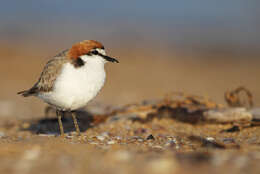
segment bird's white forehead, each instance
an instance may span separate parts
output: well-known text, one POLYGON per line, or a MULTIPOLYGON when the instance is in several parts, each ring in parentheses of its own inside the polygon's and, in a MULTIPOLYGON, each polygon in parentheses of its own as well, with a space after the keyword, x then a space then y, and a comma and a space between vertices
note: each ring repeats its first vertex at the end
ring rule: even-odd
POLYGON ((96 50, 100 53, 104 55, 106 55, 106 53, 104 49, 96 48, 96 50))
MULTIPOLYGON (((87 61, 89 62, 90 60, 97 61, 99 62, 101 59, 101 62, 106 62, 104 58, 103 57, 99 55, 92 54, 90 55, 83 55, 79 57, 81 57, 83 61, 87 62, 87 61)), ((92 49, 97 51, 100 53, 98 54, 106 55, 106 53, 104 49, 96 48, 94 49, 92 49)))

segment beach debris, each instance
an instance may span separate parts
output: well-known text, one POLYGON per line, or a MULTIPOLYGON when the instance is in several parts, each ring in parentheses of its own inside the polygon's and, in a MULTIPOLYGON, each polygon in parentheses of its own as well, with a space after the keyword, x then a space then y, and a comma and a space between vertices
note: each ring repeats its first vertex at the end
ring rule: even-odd
POLYGON ((209 110, 203 113, 203 118, 205 121, 219 123, 235 123, 233 122, 245 123, 250 122, 252 119, 253 118, 251 113, 244 108, 225 108, 223 109, 217 109, 209 110))
POLYGON ((242 86, 239 87, 231 91, 229 91, 225 92, 224 97, 227 103, 230 107, 241 107, 252 108, 254 104, 253 101, 253 96, 251 92, 246 88, 242 86))

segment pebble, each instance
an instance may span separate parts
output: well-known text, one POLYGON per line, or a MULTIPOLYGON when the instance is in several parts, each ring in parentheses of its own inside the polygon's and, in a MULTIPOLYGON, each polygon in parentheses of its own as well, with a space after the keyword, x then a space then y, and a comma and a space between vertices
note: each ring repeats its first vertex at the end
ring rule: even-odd
POLYGON ((68 135, 64 138, 69 139, 71 139, 75 136, 71 135, 68 135))
POLYGON ((38 136, 45 137, 54 137, 56 135, 54 134, 37 134, 38 136))
POLYGON ((115 139, 118 140, 122 140, 122 137, 118 136, 116 136, 115 139))
POLYGON ((105 136, 104 136, 98 135, 100 136, 96 136, 97 139, 101 141, 104 141, 105 140, 105 136))
POLYGON ((109 133, 108 132, 104 132, 100 134, 102 135, 100 136, 109 137, 109 133))
POLYGON ((212 137, 206 137, 206 140, 212 142, 214 142, 216 140, 212 137))
POLYGON ((141 139, 136 140, 139 142, 143 142, 145 140, 141 139))
POLYGON ((89 144, 96 145, 100 144, 99 143, 95 142, 89 142, 89 144))
POLYGON ((148 140, 155 140, 154 136, 151 134, 145 139, 148 140))
POLYGON ((236 143, 234 142, 236 141, 232 138, 223 138, 222 140, 224 144, 236 143))
POLYGON ((203 116, 206 121, 214 122, 219 123, 223 123, 240 122, 245 122, 245 121, 249 122, 251 121, 253 117, 251 113, 244 108, 227 108, 225 109, 216 109, 207 111, 203 113, 203 116))
POLYGON ((117 143, 113 140, 109 141, 106 143, 110 145, 117 143))
POLYGON ((161 149, 163 149, 163 147, 158 145, 154 146, 152 146, 152 148, 161 149))
POLYGON ((134 136, 128 139, 132 142, 136 141, 141 142, 143 142, 144 141, 142 137, 138 136, 134 136))
POLYGON ((166 142, 165 145, 167 147, 176 147, 174 148, 179 149, 179 145, 177 144, 176 140, 170 140, 166 142))
POLYGON ((235 132, 239 132, 240 130, 239 126, 236 125, 232 126, 233 127, 220 131, 222 132, 226 132, 230 133, 235 132))

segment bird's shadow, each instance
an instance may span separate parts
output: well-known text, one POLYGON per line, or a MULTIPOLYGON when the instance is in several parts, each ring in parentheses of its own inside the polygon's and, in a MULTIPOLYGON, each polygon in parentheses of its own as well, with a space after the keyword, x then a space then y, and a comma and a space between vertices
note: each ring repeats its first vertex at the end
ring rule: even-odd
MULTIPOLYGON (((29 127, 23 128, 22 129, 22 130, 29 131, 35 134, 53 134, 55 135, 60 134, 59 126, 57 117, 52 113, 54 113, 56 113, 52 109, 48 110, 48 113, 45 113, 45 117, 37 120, 29 121, 30 123, 29 127), (51 111, 51 117, 49 116, 51 111)), ((82 111, 76 111, 77 118, 79 127, 81 132, 85 131, 93 126, 94 116, 94 115, 84 110, 80 110, 82 111)), ((63 127, 65 133, 69 133, 70 132, 75 131, 73 120, 70 113, 66 112, 62 118, 63 127)))

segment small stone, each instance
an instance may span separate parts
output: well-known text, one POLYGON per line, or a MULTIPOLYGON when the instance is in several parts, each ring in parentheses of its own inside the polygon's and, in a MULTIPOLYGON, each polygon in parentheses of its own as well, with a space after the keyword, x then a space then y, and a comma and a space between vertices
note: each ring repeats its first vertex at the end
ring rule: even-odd
POLYGON ((236 126, 231 126, 233 127, 220 131, 223 132, 230 132, 228 133, 235 132, 239 132, 240 130, 239 126, 235 125, 236 126))
POLYGON ((64 137, 67 139, 71 139, 75 136, 71 135, 68 135, 64 137))
POLYGON ((123 138, 119 136, 116 136, 115 139, 117 140, 121 140, 123 138))
POLYGON ((176 142, 175 140, 168 140, 170 141, 166 142, 165 146, 170 147, 176 147, 174 148, 179 149, 179 147, 176 142))
POLYGON ((146 145, 150 146, 153 146, 153 143, 150 142, 146 145))
POLYGON ((148 140, 155 140, 154 136, 151 134, 145 139, 148 140))
POLYGON ((101 141, 104 141, 105 139, 105 137, 100 135, 101 136, 96 136, 97 139, 101 141))
POLYGON ((159 149, 163 149, 163 147, 158 145, 154 146, 152 146, 152 148, 159 149))
POLYGON ((139 136, 134 136, 128 139, 132 142, 136 141, 143 142, 143 138, 139 136))
POLYGON ((96 145, 100 144, 99 143, 95 142, 89 142, 89 144, 96 145))
POLYGON ((37 134, 38 136, 45 137, 54 137, 56 135, 54 134, 37 134))
POLYGON ((244 108, 228 108, 226 109, 216 109, 207 111, 203 113, 204 120, 211 122, 222 123, 226 123, 243 122, 250 122, 252 119, 253 118, 252 113, 251 113, 244 108))
POLYGON ((109 133, 108 132, 104 132, 100 134, 102 135, 100 136, 109 137, 109 133))
POLYGON ((232 138, 223 138, 222 140, 224 144, 236 143, 234 142, 236 141, 232 138))
POLYGON ((117 143, 113 140, 109 141, 106 143, 110 145, 117 143))
POLYGON ((206 137, 206 140, 212 142, 214 142, 216 140, 212 137, 206 137))
POLYGON ((141 139, 136 140, 139 142, 143 142, 145 140, 141 139))

